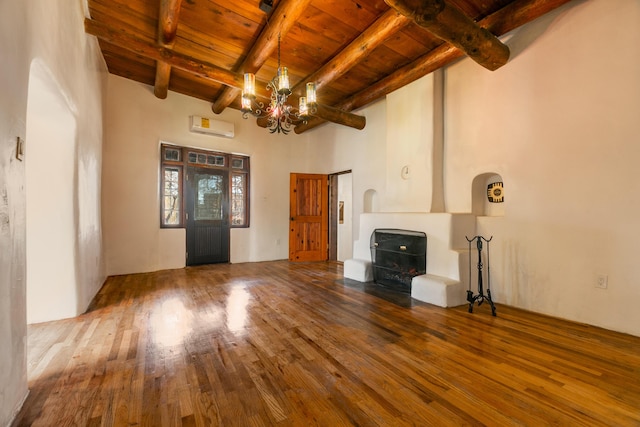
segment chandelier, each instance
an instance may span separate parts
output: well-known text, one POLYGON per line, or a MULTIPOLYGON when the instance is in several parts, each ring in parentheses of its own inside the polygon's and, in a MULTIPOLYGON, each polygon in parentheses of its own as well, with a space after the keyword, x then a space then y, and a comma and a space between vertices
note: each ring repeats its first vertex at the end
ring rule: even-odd
POLYGON ((266 84, 266 88, 270 93, 270 100, 267 106, 262 102, 256 100, 255 85, 255 75, 251 73, 245 73, 241 109, 245 120, 250 113, 254 117, 267 119, 267 127, 271 133, 279 133, 288 134, 295 125, 305 123, 309 115, 314 113, 316 104, 316 96, 315 83, 311 82, 306 84, 306 97, 300 97, 297 109, 286 103, 292 92, 290 87, 287 67, 282 67, 280 61, 280 34, 278 40, 278 66, 276 76, 266 84))

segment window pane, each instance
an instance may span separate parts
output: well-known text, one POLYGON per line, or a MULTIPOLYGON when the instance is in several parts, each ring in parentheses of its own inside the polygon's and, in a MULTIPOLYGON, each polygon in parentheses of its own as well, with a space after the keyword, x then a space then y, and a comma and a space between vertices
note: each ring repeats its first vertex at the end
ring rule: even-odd
POLYGON ((246 179, 246 175, 242 174, 233 174, 232 179, 232 189, 231 212, 232 219, 231 222, 232 225, 244 225, 246 216, 245 217, 246 208, 245 210, 246 179))
POLYGON ((170 148, 165 148, 165 160, 174 161, 180 161, 180 153, 181 153, 180 149, 170 148))
POLYGON ((164 169, 163 209, 163 224, 168 225, 179 225, 181 216, 180 208, 181 206, 179 186, 180 172, 179 168, 170 168, 168 167, 164 169))
POLYGON ((223 177, 219 175, 199 174, 195 174, 195 181, 197 188, 197 195, 194 208, 194 220, 223 220, 223 206, 224 186, 223 177))

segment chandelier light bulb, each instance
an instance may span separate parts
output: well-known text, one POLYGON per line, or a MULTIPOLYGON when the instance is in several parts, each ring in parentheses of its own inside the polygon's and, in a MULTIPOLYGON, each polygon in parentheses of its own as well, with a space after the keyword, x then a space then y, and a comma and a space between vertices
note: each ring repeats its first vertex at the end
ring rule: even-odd
POLYGON ((249 96, 245 96, 247 95, 243 92, 242 100, 241 101, 242 105, 241 107, 242 111, 252 111, 251 104, 251 100, 249 96))
POLYGON ((281 93, 290 93, 290 91, 288 71, 287 67, 280 67, 278 70, 278 92, 281 93))
POLYGON ((306 100, 308 104, 314 104, 317 102, 316 97, 316 87, 314 82, 308 82, 306 85, 306 100))
POLYGON ((255 97, 255 75, 252 73, 245 73, 244 76, 244 83, 243 98, 255 97))
POLYGON ((307 98, 305 97, 300 97, 299 100, 299 115, 302 116, 307 116, 308 114, 307 102, 307 98))

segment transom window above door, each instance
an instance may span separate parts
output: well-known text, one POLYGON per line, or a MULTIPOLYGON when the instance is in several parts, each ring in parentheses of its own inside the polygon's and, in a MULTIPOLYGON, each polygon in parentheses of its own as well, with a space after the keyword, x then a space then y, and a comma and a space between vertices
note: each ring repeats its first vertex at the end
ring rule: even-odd
POLYGON ((249 157, 241 155, 162 144, 161 149, 160 174, 161 204, 160 208, 161 220, 161 228, 181 228, 185 226, 186 216, 184 190, 188 176, 185 172, 187 167, 205 170, 215 169, 226 172, 229 177, 225 194, 230 194, 228 214, 230 227, 249 227, 249 157))

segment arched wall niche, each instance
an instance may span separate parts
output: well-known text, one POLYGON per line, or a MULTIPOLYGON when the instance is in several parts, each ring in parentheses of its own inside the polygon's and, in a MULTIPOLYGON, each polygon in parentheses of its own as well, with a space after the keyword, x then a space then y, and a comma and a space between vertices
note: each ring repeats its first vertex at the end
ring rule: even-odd
POLYGON ((63 91, 50 70, 42 60, 36 58, 31 63, 28 92, 25 152, 26 216, 26 252, 27 324, 36 323, 72 317, 78 315, 76 265, 76 240, 77 230, 76 207, 76 135, 77 123, 73 112, 75 108, 63 91))
POLYGON ((376 191, 372 189, 367 189, 364 194, 363 207, 363 213, 371 213, 379 211, 379 206, 378 195, 376 191))
POLYGON ((477 216, 504 216, 505 210, 504 197, 501 202, 495 202, 497 194, 503 195, 504 187, 504 182, 502 176, 494 172, 488 172, 476 176, 473 180, 472 185, 472 213, 477 216), (489 189, 491 185, 494 202, 490 201, 489 194, 489 189), (502 187, 499 187, 497 183, 502 183, 502 187))

